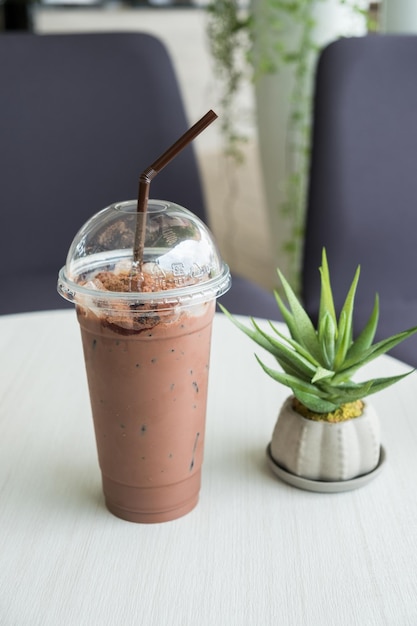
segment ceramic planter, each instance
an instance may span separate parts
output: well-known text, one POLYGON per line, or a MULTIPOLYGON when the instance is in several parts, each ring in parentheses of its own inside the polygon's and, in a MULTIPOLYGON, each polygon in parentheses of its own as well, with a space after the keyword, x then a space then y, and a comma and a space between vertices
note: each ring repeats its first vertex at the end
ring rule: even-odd
POLYGON ((361 416, 341 422, 333 423, 309 420, 297 413, 292 407, 292 395, 283 404, 274 429, 269 451, 270 459, 280 468, 291 475, 312 481, 318 481, 340 483, 371 474, 381 463, 381 451, 379 418, 372 405, 367 402, 361 416))

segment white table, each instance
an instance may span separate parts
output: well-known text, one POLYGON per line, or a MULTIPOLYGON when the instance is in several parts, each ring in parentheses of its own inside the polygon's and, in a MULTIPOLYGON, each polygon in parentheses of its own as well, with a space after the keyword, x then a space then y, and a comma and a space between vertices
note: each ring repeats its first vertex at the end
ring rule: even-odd
MULTIPOLYGON (((78 328, 73 310, 0 317, 0 626, 264 626, 417 625, 417 373, 372 399, 381 417, 387 462, 380 476, 363 488, 342 494, 321 494, 301 491, 278 480, 267 467, 265 454, 279 407, 288 391, 263 374, 252 354, 257 347, 223 317, 217 315, 214 328, 203 484, 199 504, 194 511, 173 523, 140 525, 122 521, 106 511, 103 501, 78 328)), ((365 374, 388 375, 407 370, 400 362, 382 356, 365 374)))

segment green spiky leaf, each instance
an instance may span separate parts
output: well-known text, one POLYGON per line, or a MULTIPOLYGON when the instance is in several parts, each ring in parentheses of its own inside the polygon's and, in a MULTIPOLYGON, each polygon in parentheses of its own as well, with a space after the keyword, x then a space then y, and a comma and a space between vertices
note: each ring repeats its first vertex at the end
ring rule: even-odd
POLYGON ((401 380, 411 372, 399 376, 380 378, 359 382, 352 381, 352 377, 360 368, 388 351, 417 332, 417 325, 373 344, 379 317, 379 299, 376 295, 372 312, 364 328, 355 339, 353 330, 354 303, 360 272, 358 266, 337 320, 330 280, 330 274, 325 250, 323 250, 320 272, 321 287, 319 317, 316 328, 285 277, 278 271, 283 287, 287 303, 275 292, 277 304, 289 331, 289 336, 284 335, 270 322, 272 335, 262 329, 252 317, 249 328, 230 314, 224 307, 220 307, 233 323, 260 346, 273 355, 282 370, 277 371, 264 364, 258 356, 256 357, 264 371, 276 381, 287 386, 304 406, 317 413, 331 413, 344 404, 360 400, 371 394, 378 392, 401 380))
POLYGON ((375 336, 379 318, 379 300, 378 295, 376 295, 373 309, 370 317, 361 333, 354 341, 350 347, 346 356, 346 361, 350 361, 354 362, 358 360, 364 352, 366 350, 370 347, 375 336))
POLYGON ((312 411, 316 413, 330 413, 338 409, 340 405, 331 402, 307 393, 298 392, 296 396, 301 403, 312 411))
POLYGON ((319 311, 319 327, 320 325, 320 321, 326 316, 330 317, 335 327, 337 327, 337 321, 330 279, 330 275, 328 266, 327 257, 325 249, 322 250, 322 265, 319 269, 321 280, 320 308, 319 311))
POLYGON ((298 392, 308 393, 317 397, 321 397, 320 390, 317 386, 302 380, 294 376, 281 372, 274 370, 263 363, 259 357, 255 355, 256 358, 263 369, 267 374, 275 380, 291 388, 296 396, 298 392))
POLYGON ((302 345, 310 352, 312 356, 318 360, 321 358, 321 351, 319 342, 316 331, 312 322, 308 315, 305 311, 291 287, 281 272, 278 271, 292 314, 293 323, 290 329, 291 334, 296 341, 302 345))
POLYGON ((332 378, 334 375, 334 371, 329 370, 325 368, 319 367, 316 371, 311 381, 313 383, 327 379, 332 378))
POLYGON ((331 367, 333 364, 335 356, 335 349, 337 333, 337 328, 336 323, 332 315, 326 312, 325 312, 320 315, 318 334, 322 350, 323 360, 327 367, 331 367))
POLYGON ((338 369, 343 362, 352 343, 353 331, 353 312, 354 302, 360 271, 360 267, 358 267, 341 311, 339 319, 338 336, 334 365, 335 369, 338 369))

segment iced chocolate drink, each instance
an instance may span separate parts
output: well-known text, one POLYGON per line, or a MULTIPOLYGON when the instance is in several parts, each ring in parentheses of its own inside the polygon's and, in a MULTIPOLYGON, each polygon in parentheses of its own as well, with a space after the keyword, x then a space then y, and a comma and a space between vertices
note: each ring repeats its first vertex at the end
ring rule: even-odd
POLYGON ((81 331, 104 495, 108 509, 120 518, 137 522, 160 522, 175 519, 193 509, 199 498, 204 442, 211 332, 216 298, 230 287, 230 276, 227 266, 222 262, 209 231, 193 214, 171 203, 149 201, 143 264, 139 268, 133 261, 133 244, 135 216, 135 202, 114 204, 90 220, 76 236, 70 249, 66 265, 60 273, 59 292, 75 303, 81 331))

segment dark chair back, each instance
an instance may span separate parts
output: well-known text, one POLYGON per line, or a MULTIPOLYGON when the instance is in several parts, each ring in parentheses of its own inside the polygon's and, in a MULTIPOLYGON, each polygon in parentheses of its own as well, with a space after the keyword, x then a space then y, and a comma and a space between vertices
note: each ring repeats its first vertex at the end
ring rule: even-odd
MULTIPOLYGON (((5 34, 0 37, 0 82, 2 86, 0 93, 0 198, 2 227, 0 231, 1 284, 15 277, 16 285, 24 275, 25 292, 20 303, 20 310, 60 307, 63 301, 55 292, 55 282, 45 291, 33 294, 29 285, 44 275, 46 282, 64 264, 66 253, 73 237, 82 224, 94 213, 115 201, 137 197, 138 175, 188 127, 174 70, 165 48, 158 40, 147 34, 101 34, 53 35, 5 34)), ((151 197, 174 200, 205 218, 204 202, 195 158, 191 145, 152 182, 151 197)), ((7 302, 2 301, 2 309, 7 309, 7 302)))
MULTIPOLYGON (((380 295, 380 319, 377 338, 383 338, 417 324, 417 289, 414 282, 417 269, 416 233, 417 229, 417 36, 372 35, 358 38, 343 39, 331 44, 323 51, 318 64, 315 90, 312 155, 303 268, 303 299, 310 314, 316 319, 319 306, 319 268, 322 246, 327 250, 336 304, 339 311, 357 265, 362 265, 356 301, 355 330, 360 331, 371 312, 375 293, 380 295)), ((392 350, 392 354, 417 367, 417 337, 413 337, 392 350)))
MULTIPOLYGON (((0 313, 65 307, 67 303, 56 293, 57 272, 64 263, 66 253, 74 235, 90 216, 113 202, 137 197, 138 176, 189 127, 173 64, 165 46, 154 36, 142 33, 112 33, 37 35, 21 33, 5 33, 0 36, 0 207, 0 279, 2 287, 0 313)), ((174 201, 188 208, 205 221, 207 217, 199 172, 193 146, 189 145, 152 183, 150 197, 174 201)), ((252 287, 244 280, 242 300, 250 307, 252 287)), ((272 296, 262 293, 263 298, 275 309, 272 296)), ((234 295, 229 295, 231 308, 235 305, 234 295)), ((237 303, 237 312, 245 312, 237 303)), ((239 285, 233 293, 239 296, 239 285)))

